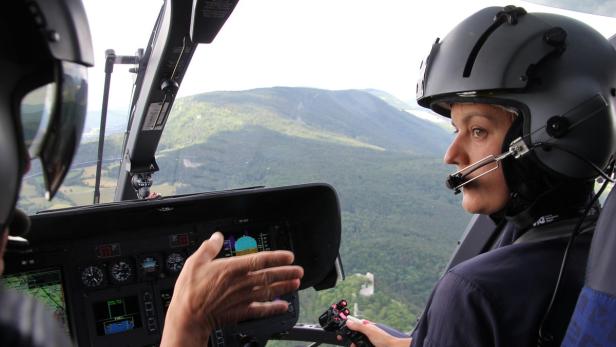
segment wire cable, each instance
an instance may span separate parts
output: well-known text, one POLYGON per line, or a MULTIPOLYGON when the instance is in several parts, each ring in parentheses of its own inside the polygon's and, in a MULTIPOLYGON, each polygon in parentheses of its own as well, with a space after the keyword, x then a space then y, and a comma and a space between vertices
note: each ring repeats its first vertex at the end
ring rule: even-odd
MULTIPOLYGON (((540 323, 538 334, 539 335, 537 345, 539 347, 543 347, 550 346, 554 339, 553 333, 544 330, 544 325, 549 319, 561 286, 562 279, 564 275, 564 271, 566 267, 570 251, 576 238, 580 233, 581 227, 590 210, 595 204, 606 188, 609 182, 614 182, 611 178, 605 180, 598 192, 596 193, 587 205, 581 217, 570 236, 564 252, 555 287, 547 309, 540 323)), ((608 172, 613 172, 615 163, 615 161, 612 157, 608 166, 608 172)), ((598 169, 603 173, 606 174, 602 170, 598 169)))
POLYGON ((590 166, 603 178, 611 183, 615 183, 615 180, 608 174, 595 164, 589 160, 574 152, 562 146, 555 144, 543 142, 535 143, 531 148, 540 147, 546 151, 552 148, 565 152, 571 155, 584 162, 590 166))

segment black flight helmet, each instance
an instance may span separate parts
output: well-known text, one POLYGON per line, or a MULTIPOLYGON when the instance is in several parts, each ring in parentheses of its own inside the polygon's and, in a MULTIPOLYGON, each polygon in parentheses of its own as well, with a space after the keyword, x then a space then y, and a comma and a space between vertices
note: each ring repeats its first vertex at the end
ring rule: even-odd
POLYGON ((586 24, 565 16, 545 13, 528 13, 521 7, 507 6, 486 8, 472 15, 455 27, 442 41, 437 39, 427 59, 422 62, 422 73, 416 87, 418 104, 449 118, 452 103, 480 103, 495 104, 515 109, 519 116, 510 130, 503 144, 503 152, 509 151, 514 140, 521 139, 529 151, 517 159, 509 158, 503 162, 505 176, 512 191, 525 189, 524 179, 514 176, 521 171, 516 166, 532 166, 536 172, 556 180, 587 180, 598 176, 600 168, 605 168, 616 148, 615 100, 616 90, 616 51, 607 39, 586 24))
POLYGON ((68 171, 81 137, 86 114, 87 88, 87 67, 93 65, 92 43, 85 11, 80 0, 50 0, 24 1, 16 0, 5 3, 0 15, 0 75, 2 79, 0 86, 0 196, 0 232, 7 226, 13 215, 23 176, 29 165, 29 158, 40 157, 47 198, 51 199, 57 191, 68 171))

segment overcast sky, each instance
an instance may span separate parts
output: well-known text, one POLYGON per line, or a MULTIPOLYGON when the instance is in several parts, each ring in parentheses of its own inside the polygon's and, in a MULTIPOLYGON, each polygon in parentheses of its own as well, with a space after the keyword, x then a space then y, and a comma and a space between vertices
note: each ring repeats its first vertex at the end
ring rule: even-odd
MULTIPOLYGON (((330 89, 353 89, 376 88, 390 93, 405 101, 413 99, 419 65, 436 37, 443 37, 457 22, 485 6, 514 4, 523 6, 529 11, 554 11, 573 16, 592 25, 607 37, 616 33, 616 18, 605 17, 558 10, 518 1, 454 1, 434 0, 424 1, 398 0, 241 0, 228 21, 212 44, 198 47, 180 90, 180 96, 216 90, 240 90, 260 87, 283 86, 303 86, 330 89)), ((138 48, 145 47, 162 1, 152 0, 85 0, 92 31, 96 66, 90 70, 90 110, 100 109, 104 77, 104 50, 111 48, 121 55, 134 54, 138 48)), ((113 75, 110 109, 126 109, 129 103, 132 78, 125 66, 117 66, 113 75)))

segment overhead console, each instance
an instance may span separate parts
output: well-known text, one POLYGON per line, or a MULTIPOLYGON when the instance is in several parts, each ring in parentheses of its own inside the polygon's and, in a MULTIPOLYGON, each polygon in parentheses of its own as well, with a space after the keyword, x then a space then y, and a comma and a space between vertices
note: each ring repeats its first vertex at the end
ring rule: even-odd
MULTIPOLYGON (((172 297, 174 283, 187 257, 214 232, 221 231, 226 238, 219 257, 230 257, 262 251, 284 249, 294 251, 296 263, 304 268, 305 274, 300 289, 311 287, 322 289, 333 287, 337 278, 336 260, 340 243, 340 214, 336 192, 324 183, 269 189, 253 189, 124 202, 44 212, 33 216, 28 248, 8 249, 3 285, 21 290, 37 297, 49 305, 79 346, 154 346, 159 343, 167 308, 172 297)), ((252 341, 260 344, 271 336, 289 330, 297 321, 300 306, 296 292, 283 297, 290 303, 289 311, 283 315, 241 323, 235 327, 218 330, 212 336, 211 346, 238 346, 252 341)))

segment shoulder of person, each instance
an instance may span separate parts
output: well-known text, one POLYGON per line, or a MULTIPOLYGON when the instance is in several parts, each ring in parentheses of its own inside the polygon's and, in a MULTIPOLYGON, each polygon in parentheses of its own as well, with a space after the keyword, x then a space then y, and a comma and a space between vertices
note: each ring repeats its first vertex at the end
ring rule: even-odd
POLYGON ((5 288, 0 285, 0 302, 2 306, 2 310, 0 310, 0 345, 5 346, 33 346, 31 347, 42 346, 48 347, 55 346, 71 346, 72 344, 69 337, 55 318, 49 308, 33 297, 22 294, 14 290, 5 288))

